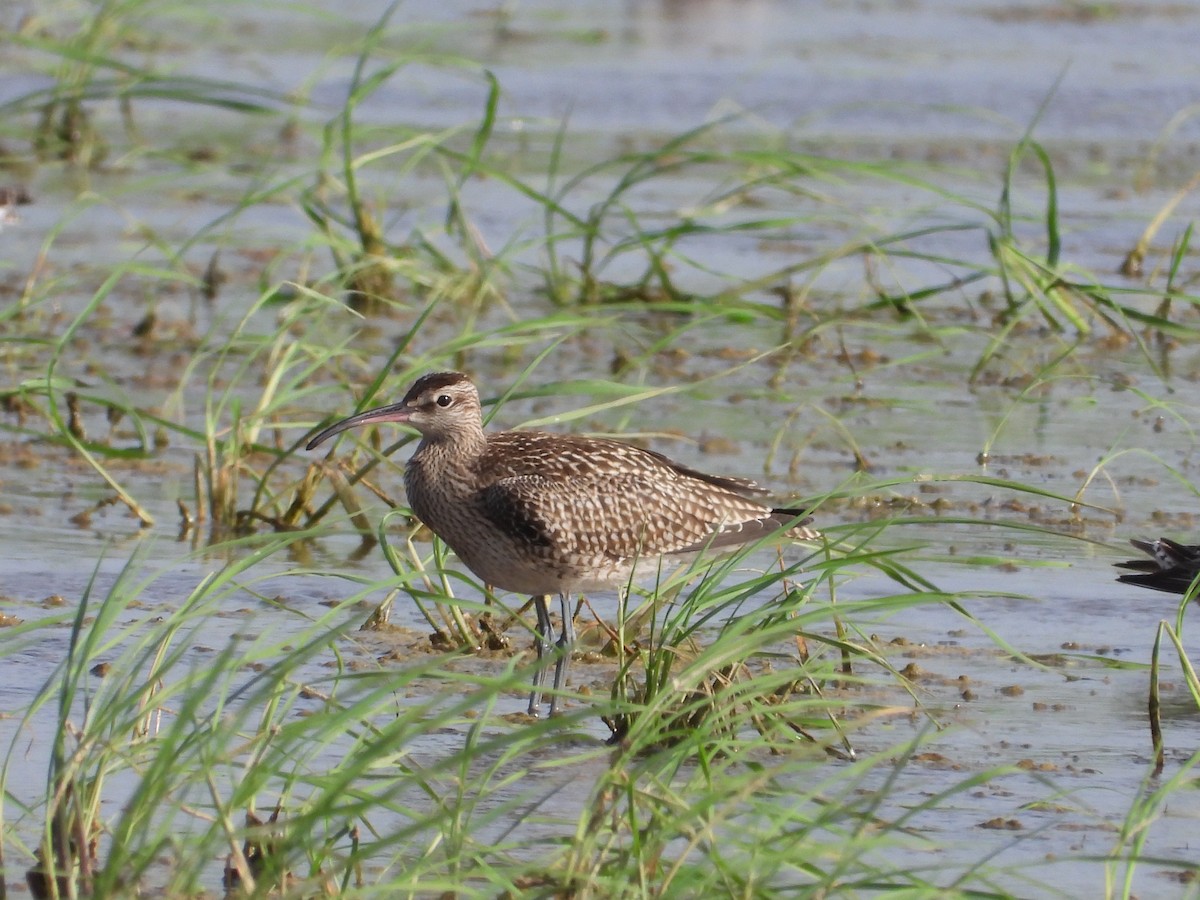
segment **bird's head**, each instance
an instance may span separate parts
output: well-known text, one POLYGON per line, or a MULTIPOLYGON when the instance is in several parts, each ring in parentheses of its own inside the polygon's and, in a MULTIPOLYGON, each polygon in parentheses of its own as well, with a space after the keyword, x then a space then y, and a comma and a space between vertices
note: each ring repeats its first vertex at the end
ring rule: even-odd
POLYGON ((481 405, 477 389, 466 375, 454 371, 426 375, 417 380, 400 402, 372 409, 341 420, 325 429, 311 439, 306 448, 310 450, 330 437, 347 429, 361 425, 392 422, 411 425, 429 440, 442 440, 481 429, 481 405))

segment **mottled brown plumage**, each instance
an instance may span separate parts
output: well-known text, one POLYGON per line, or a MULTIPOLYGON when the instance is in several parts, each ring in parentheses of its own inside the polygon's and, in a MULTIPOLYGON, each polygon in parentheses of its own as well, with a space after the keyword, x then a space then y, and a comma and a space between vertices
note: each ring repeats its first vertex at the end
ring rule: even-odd
MULTIPOLYGON (((450 546, 471 572, 496 588, 533 595, 538 615, 538 658, 549 652, 550 619, 545 596, 556 593, 561 599, 563 622, 554 687, 561 688, 573 635, 567 598, 573 591, 624 588, 641 564, 657 567, 659 558, 743 544, 779 531, 802 541, 819 538, 799 511, 771 508, 752 498, 765 492, 748 480, 713 476, 676 463, 657 453, 613 440, 540 432, 484 432, 478 391, 461 373, 436 373, 419 378, 401 402, 358 414, 326 428, 307 445, 310 449, 332 435, 358 424, 404 422, 419 430, 423 437, 404 473, 409 502, 416 516, 450 546)), ((530 714, 539 712, 542 667, 530 699, 530 714)), ((557 694, 551 697, 551 714, 556 710, 557 694)))

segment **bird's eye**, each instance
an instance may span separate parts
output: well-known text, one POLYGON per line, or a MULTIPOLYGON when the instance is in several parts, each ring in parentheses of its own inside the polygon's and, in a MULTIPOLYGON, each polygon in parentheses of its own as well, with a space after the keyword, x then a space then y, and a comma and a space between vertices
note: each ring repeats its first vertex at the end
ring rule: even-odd
POLYGON ((436 397, 436 402, 439 407, 445 408, 451 406, 454 401, 450 395, 443 394, 436 397))

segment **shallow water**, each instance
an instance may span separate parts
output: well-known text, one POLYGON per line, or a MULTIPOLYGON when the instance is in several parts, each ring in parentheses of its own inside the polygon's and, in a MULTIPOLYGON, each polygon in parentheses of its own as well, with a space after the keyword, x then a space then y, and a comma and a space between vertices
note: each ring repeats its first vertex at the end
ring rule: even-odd
MULTIPOLYGON (((872 465, 871 477, 913 479, 979 474, 1023 482, 1094 505, 1075 519, 1064 503, 963 482, 905 486, 865 504, 829 507, 822 527, 871 519, 895 501, 946 501, 948 514, 1030 523, 1040 532, 946 524, 889 527, 879 545, 912 547, 905 559, 942 590, 976 592, 968 610, 1009 645, 1032 657, 1068 653, 1046 669, 1010 659, 982 629, 938 603, 863 624, 886 640, 904 638, 888 658, 921 665, 920 699, 947 726, 904 771, 893 814, 991 766, 1040 766, 1001 777, 915 818, 929 863, 953 873, 995 850, 992 866, 1029 877, 1002 886, 1029 896, 1102 892, 1105 857, 1133 800, 1148 788, 1147 671, 1099 661, 1148 664, 1158 621, 1175 619, 1175 598, 1115 585, 1110 563, 1127 557, 1126 539, 1161 532, 1193 538, 1197 348, 1176 347, 1165 380, 1133 349, 1080 347, 1076 367, 1027 398, 1007 386, 966 385, 986 337, 966 328, 992 316, 974 288, 962 292, 961 329, 914 335, 891 326, 849 332, 848 361, 832 337, 789 366, 786 395, 766 388, 773 362, 734 368, 729 359, 778 343, 778 329, 762 320, 733 330, 723 319, 688 325, 678 358, 656 362, 659 381, 682 383, 716 375, 700 387, 570 422, 569 428, 650 432, 655 448, 705 469, 755 477, 783 495, 813 496, 855 482, 853 448, 821 412, 837 418, 872 465), (979 827, 995 817, 1020 821, 1019 832, 979 827)), ((408 2, 398 8, 402 47, 426 41, 483 59, 503 87, 497 141, 540 160, 565 117, 573 158, 649 146, 700 123, 733 114, 720 139, 864 159, 895 157, 990 210, 1008 152, 1046 103, 1034 133, 1056 159, 1066 259, 1108 274, 1194 164, 1200 121, 1185 116, 1150 163, 1149 147, 1193 97, 1200 70, 1193 43, 1200 11, 1184 3, 1115 8, 1109 18, 979 2, 794 6, 783 1, 709 2, 522 4, 510 16, 464 4, 408 2), (1145 170, 1156 177, 1145 190, 1132 187, 1145 170)), ((70 521, 109 493, 92 470, 8 416, 0 461, 3 612, 28 621, 70 613, 89 586, 102 598, 136 549, 157 577, 146 590, 148 619, 177 604, 229 558, 173 538, 177 496, 189 501, 193 447, 173 447, 156 454, 154 467, 114 466, 160 523, 145 533, 117 506, 70 521)), ((59 225, 50 257, 67 277, 56 307, 67 316, 88 302, 102 263, 148 256, 146 231, 170 247, 217 219, 245 190, 240 170, 183 174, 134 152, 90 180, 95 206, 49 165, 30 178, 36 201, 0 232, 0 275, 15 285, 59 225)), ((124 286, 106 302, 106 323, 62 370, 102 393, 140 397, 202 430, 204 378, 174 388, 199 334, 227 335, 255 287, 256 250, 303 241, 309 226, 296 209, 268 204, 246 211, 215 237, 234 282, 212 307, 177 287, 153 303, 162 324, 179 335, 173 352, 147 356, 127 336, 150 305, 139 286, 124 286)), ((950 221, 977 227, 926 239, 949 258, 984 258, 987 216, 895 181, 821 185, 854 216, 795 226, 794 242, 767 245, 756 236, 689 237, 678 246, 706 266, 680 267, 680 286, 696 290, 757 275, 856 235, 864 215, 882 232, 950 221)), ((289 90, 313 77, 306 122, 322 122, 342 104, 350 69, 302 19, 238 4, 220 47, 198 40, 178 49, 180 70, 289 90), (280 46, 267 65, 255 48, 265 32, 280 46)), ((259 563, 255 592, 284 596, 297 613, 284 615, 244 589, 226 597, 205 643, 221 648, 233 633, 289 632, 359 589, 329 570, 381 584, 392 574, 377 552, 352 560, 356 539, 333 535, 259 563)), ((22 712, 68 651, 66 623, 0 657, 0 746, 12 746, 6 785, 24 803, 38 800, 52 714, 22 724, 22 712)), ((363 121, 451 127, 477 120, 487 90, 477 71, 414 64, 360 108, 363 121)), ((605 378, 616 349, 645 347, 681 323, 630 316, 568 343, 537 370, 534 380, 605 378)), ((530 228, 536 209, 493 180, 465 188, 483 239, 493 247, 530 228)), ((1190 764, 1200 725, 1175 666, 1168 664, 1165 732, 1168 778, 1190 764)), ((441 215, 442 182, 374 174, 379 191, 409 203, 388 218, 395 235, 441 215)), ((210 114, 139 104, 142 129, 171 128, 181 146, 222 143, 230 126, 210 114)), ((1196 815, 1178 796, 1153 824, 1145 855, 1187 861, 1196 815)), ((715 187, 695 172, 657 181, 636 199, 668 219, 709 197, 715 187)), ((864 266, 844 258, 810 282, 827 302, 856 306, 864 295, 864 266)), ((566 394, 510 403, 495 424, 508 426, 567 411, 593 398, 566 394)), ((1017 373, 1037 372, 1060 347, 1037 333, 1010 345, 1005 362, 1017 373)), ((856 737, 863 752, 883 751, 929 724, 919 717, 885 723, 856 737)), ((571 823, 582 797, 549 778, 534 809, 571 823)), ((0 66, 0 102, 46 83, 21 70, 23 50, 0 66)), ((340 5, 329 35, 358 35, 383 5, 340 5)), ((908 285, 949 278, 931 263, 890 259, 888 277, 908 285)), ((357 342, 381 361, 406 324, 385 322, 357 342)), ((1030 239, 1039 234, 1040 184, 1034 177, 1018 193, 1030 239)), ((1138 876, 1139 896, 1173 895, 1181 886, 1146 866, 1138 876)), ((867 572, 838 588, 851 600, 895 589, 867 572)), ((310 163, 311 136, 276 159, 275 175, 310 163)), ((475 361, 499 393, 516 373, 492 359, 475 361)), ((518 317, 547 311, 537 294, 518 291, 509 299, 518 317)), ((458 734, 431 735, 419 751, 432 756, 458 748, 458 734)), ((762 214, 799 214, 794 198, 767 196, 762 214)), ((576 677, 603 690, 608 668, 580 663, 576 677)), ((320 408, 288 429, 291 440, 339 408, 320 408)), ((403 600, 393 611, 397 625, 428 629, 403 600)), ((636 275, 640 262, 617 260, 607 276, 636 275)), ((364 637, 354 652, 371 661, 384 650, 364 637)), ((214 246, 204 241, 186 256, 201 268, 214 246)), ((42 373, 10 363, 12 384, 42 373)), ((350 334, 359 323, 331 316, 333 332, 350 334)), ((1196 198, 1186 198, 1175 222, 1195 217, 1196 198)), ((247 136, 269 144, 278 121, 247 136)), ((585 762, 562 778, 595 778, 585 762)), ((605 194, 600 178, 576 202, 605 194)), ((483 318, 499 325, 508 313, 490 308, 483 318)), ((104 434, 103 417, 92 417, 88 432, 104 434)), ((598 723, 580 741, 605 737, 598 723)), ((453 319, 430 330, 453 335, 453 319)), ((382 478, 396 491, 398 469, 382 478)))

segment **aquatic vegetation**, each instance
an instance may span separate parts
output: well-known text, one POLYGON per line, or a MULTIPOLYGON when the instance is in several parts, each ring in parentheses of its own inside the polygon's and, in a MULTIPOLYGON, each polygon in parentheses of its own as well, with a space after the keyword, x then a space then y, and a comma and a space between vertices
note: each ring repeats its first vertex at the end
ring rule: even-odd
POLYGON ((1123 212, 1126 238, 1074 243, 1079 169, 1033 124, 996 150, 947 164, 759 128, 749 113, 617 139, 571 120, 506 119, 506 77, 469 57, 472 35, 520 48, 509 9, 441 31, 396 22, 396 3, 367 26, 332 15, 273 30, 283 60, 290 41, 316 43, 316 64, 293 91, 186 74, 179 21, 221 22, 234 8, 129 0, 54 11, 4 37, 42 81, 0 105, 0 157, 13 182, 36 175, 27 209, 52 221, 34 236, 5 221, 0 307, 0 522, 68 585, 18 578, 0 600, 0 669, 15 676, 1 714, 0 847, 7 885, 27 876, 47 895, 194 894, 228 884, 249 895, 564 894, 595 896, 880 892, 1006 896, 1080 883, 1118 897, 1189 877, 1195 861, 1160 838, 1170 805, 1191 788, 1197 687, 1179 607, 1174 623, 1082 579, 1147 515, 1158 533, 1195 536, 1196 302, 1192 225, 1178 221, 1194 180, 1123 212), (532 723, 518 712, 530 676, 532 618, 516 598, 474 580, 419 528, 398 489, 410 435, 366 432, 315 458, 300 448, 322 421, 391 398, 434 367, 470 370, 498 424, 622 435, 714 470, 759 478, 787 501, 814 505, 831 545, 820 553, 758 546, 638 585, 627 607, 589 596, 577 615, 582 644, 562 717, 532 723), (458 122, 401 120, 393 105, 429 71, 450 72, 467 100, 458 122), (312 93, 327 70, 343 72, 337 93, 312 93), (1148 668, 1151 734, 1141 717, 1148 668))

